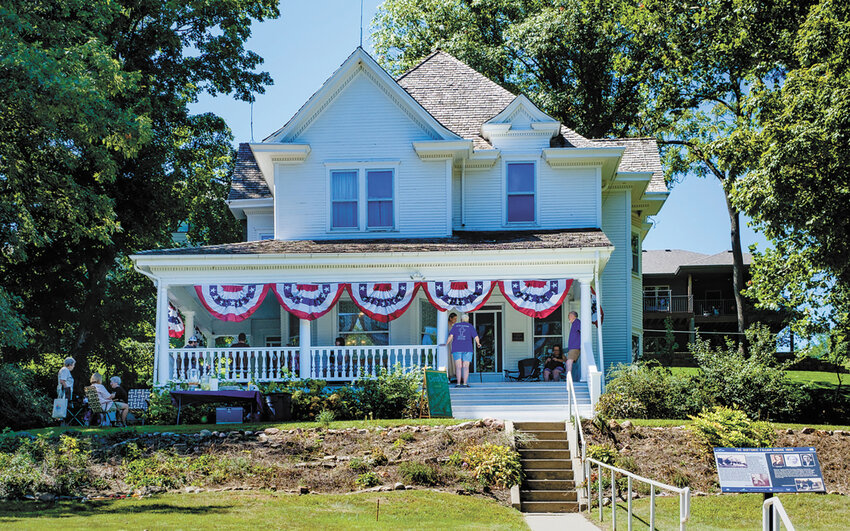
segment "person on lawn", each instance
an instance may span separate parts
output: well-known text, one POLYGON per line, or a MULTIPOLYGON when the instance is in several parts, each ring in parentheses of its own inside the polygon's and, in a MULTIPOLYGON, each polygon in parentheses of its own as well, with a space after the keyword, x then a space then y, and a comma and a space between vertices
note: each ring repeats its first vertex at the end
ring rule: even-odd
POLYGON ((474 352, 473 341, 481 349, 481 344, 477 331, 469 322, 469 314, 463 314, 460 322, 453 325, 449 332, 447 343, 451 344, 452 354, 456 369, 457 383, 456 387, 468 387, 469 366, 472 361, 474 352))

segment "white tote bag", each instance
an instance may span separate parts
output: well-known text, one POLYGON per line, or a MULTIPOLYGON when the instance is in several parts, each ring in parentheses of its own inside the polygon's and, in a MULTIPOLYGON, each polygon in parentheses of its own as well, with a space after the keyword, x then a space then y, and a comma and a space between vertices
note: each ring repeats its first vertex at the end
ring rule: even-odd
POLYGON ((54 399, 53 403, 52 418, 63 419, 67 416, 67 410, 68 400, 64 398, 59 398, 54 399))

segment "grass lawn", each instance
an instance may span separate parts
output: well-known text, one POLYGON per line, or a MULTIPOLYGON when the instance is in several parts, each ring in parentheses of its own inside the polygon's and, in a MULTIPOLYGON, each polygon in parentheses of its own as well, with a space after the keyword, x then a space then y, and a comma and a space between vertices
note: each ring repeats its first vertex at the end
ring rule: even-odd
MULTIPOLYGON (((691 515, 686 528, 703 531, 750 530, 761 529, 763 495, 759 494, 729 494, 716 496, 691 497, 691 515)), ((779 496, 795 528, 801 530, 846 530, 850 519, 850 497, 835 495, 803 494, 784 494, 779 496)), ((656 530, 678 530, 678 497, 656 498, 656 530)), ((649 498, 633 501, 633 513, 636 517, 632 525, 635 530, 649 529, 649 498)), ((617 520, 617 529, 626 529, 626 503, 621 501, 618 505, 617 520)), ((604 506, 602 527, 607 530, 611 528, 612 509, 604 506)), ((598 508, 594 508, 589 516, 592 521, 598 524, 598 508)))
MULTIPOLYGON (((41 435, 50 436, 73 430, 86 434, 106 434, 129 430, 134 430, 140 433, 162 432, 185 433, 197 433, 204 429, 215 431, 249 430, 256 431, 274 427, 284 430, 299 428, 309 428, 321 426, 316 422, 288 422, 284 423, 215 424, 161 425, 132 426, 128 428, 108 427, 58 426, 29 430, 25 431, 34 435, 41 435)), ((373 429, 379 427, 390 427, 407 425, 422 426, 452 425, 468 421, 468 419, 378 419, 363 421, 332 421, 328 427, 332 429, 357 428, 373 429)), ((8 435, 13 435, 18 432, 12 432, 8 435)))
POLYGON ((233 491, 195 494, 171 494, 142 499, 129 499, 88 503, 62 502, 50 506, 31 502, 0 502, 0 526, 9 529, 211 529, 221 530, 236 529, 424 529, 528 530, 521 513, 491 500, 431 491, 410 491, 341 495, 290 495, 264 491, 233 491))
MULTIPOLYGON (((618 422, 622 422, 628 420, 637 426, 656 427, 662 427, 685 426, 689 425, 693 422, 689 419, 619 419, 618 422)), ((807 427, 822 430, 843 430, 850 431, 850 425, 834 425, 812 424, 790 423, 772 423, 776 429, 791 429, 798 430, 807 427)))

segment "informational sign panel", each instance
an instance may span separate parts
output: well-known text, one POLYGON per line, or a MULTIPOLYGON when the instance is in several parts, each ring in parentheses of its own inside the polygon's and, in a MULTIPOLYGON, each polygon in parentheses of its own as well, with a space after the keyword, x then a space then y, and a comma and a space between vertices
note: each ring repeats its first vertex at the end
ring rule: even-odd
POLYGON ((448 378, 445 371, 429 370, 425 370, 424 381, 424 389, 427 408, 422 416, 452 418, 451 398, 449 393, 448 378))
POLYGON ((777 448, 713 448, 722 492, 756 492, 783 493, 824 492, 825 488, 819 461, 814 447, 779 447, 777 448))

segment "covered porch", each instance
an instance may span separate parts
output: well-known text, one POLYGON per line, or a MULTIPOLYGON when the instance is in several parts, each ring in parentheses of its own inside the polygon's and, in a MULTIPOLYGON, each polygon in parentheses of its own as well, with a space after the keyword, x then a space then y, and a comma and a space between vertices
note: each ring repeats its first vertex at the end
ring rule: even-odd
POLYGON ((215 372, 223 380, 242 383, 284 381, 293 378, 314 378, 334 382, 349 382, 359 377, 375 377, 384 368, 447 368, 450 360, 445 347, 450 313, 468 312, 484 343, 473 361, 470 382, 504 382, 504 370, 516 370, 519 359, 544 355, 554 343, 564 344, 569 330, 568 311, 576 311, 582 323, 582 354, 574 374, 594 403, 602 387, 602 329, 593 325, 594 302, 591 290, 613 249, 600 231, 594 231, 598 244, 576 247, 552 245, 551 238, 532 237, 533 247, 498 245, 481 246, 457 241, 418 243, 416 252, 403 244, 381 241, 382 249, 367 241, 332 242, 317 249, 319 242, 291 242, 269 241, 202 248, 155 251, 133 256, 137 269, 157 283, 157 329, 155 377, 158 384, 186 381, 192 368, 215 372), (210 298, 210 285, 222 291, 254 286, 251 313, 237 320, 228 319, 210 298), (524 295, 546 293, 553 308, 546 317, 531 316, 516 307, 524 295), (179 340, 169 337, 169 313, 181 316, 185 332, 179 340), (392 291, 389 310, 367 306, 375 303, 376 290, 392 291), (203 336, 201 348, 186 348, 185 341, 196 330, 203 336), (310 295, 301 289, 330 292, 310 308, 310 295), (250 347, 229 346, 243 332, 250 347), (291 252, 294 244, 308 247, 310 252, 291 252), (393 313, 382 321, 379 312, 393 313), (339 337, 345 345, 333 345, 339 337), (307 299, 307 307, 297 305, 307 299))

